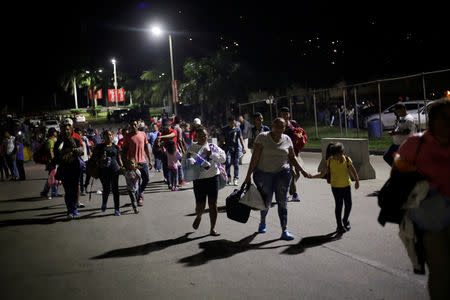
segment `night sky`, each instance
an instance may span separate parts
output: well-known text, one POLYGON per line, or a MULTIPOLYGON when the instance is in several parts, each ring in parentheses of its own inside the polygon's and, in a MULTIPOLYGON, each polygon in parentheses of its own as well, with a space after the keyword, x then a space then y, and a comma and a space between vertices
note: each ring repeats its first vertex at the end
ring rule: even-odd
POLYGON ((112 73, 111 57, 118 59, 118 69, 135 77, 143 71, 158 66, 168 66, 169 52, 167 38, 154 39, 145 31, 150 24, 159 23, 172 33, 177 78, 182 77, 182 64, 186 58, 212 56, 220 48, 229 47, 238 53, 239 60, 254 74, 254 86, 263 89, 275 89, 295 82, 308 87, 328 87, 342 80, 349 82, 359 82, 371 79, 449 68, 448 42, 449 32, 448 12, 428 1, 416 7, 405 6, 392 7, 392 2, 361 1, 358 5, 343 4, 339 1, 271 1, 267 3, 250 1, 62 1, 58 4, 27 2, 9 3, 4 9, 4 46, 6 46, 9 84, 7 102, 16 102, 23 94, 28 101, 46 101, 55 92, 62 94, 58 86, 58 77, 65 71, 80 65, 90 68, 102 67, 112 73))

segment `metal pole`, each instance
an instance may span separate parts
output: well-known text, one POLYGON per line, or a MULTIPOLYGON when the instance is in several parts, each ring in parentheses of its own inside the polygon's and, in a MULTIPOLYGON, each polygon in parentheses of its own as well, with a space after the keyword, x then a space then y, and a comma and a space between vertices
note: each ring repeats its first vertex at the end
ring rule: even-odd
POLYGON ((116 63, 114 59, 113 63, 114 69, 114 78, 115 94, 116 108, 118 108, 118 99, 117 84, 117 80, 116 67, 116 63))
POLYGON ((343 136, 342 121, 341 114, 341 110, 339 106, 338 110, 339 120, 340 131, 340 135, 343 136))
POLYGON ((344 119, 345 131, 345 135, 348 136, 347 115, 346 98, 346 89, 343 89, 343 97, 344 109, 343 113, 344 111, 344 119))
MULTIPOLYGON (((359 138, 359 123, 358 110, 357 97, 357 93, 356 88, 354 88, 354 92, 355 108, 355 114, 353 115, 356 115, 356 121, 357 135, 359 138)), ((355 121, 355 116, 354 119, 355 121)))
MULTIPOLYGON (((422 77, 423 94, 424 98, 424 111, 426 123, 426 128, 428 128, 428 122, 427 105, 427 96, 426 89, 425 78, 425 74, 423 74, 422 77)), ((420 117, 420 113, 419 116, 419 127, 421 130, 420 117)))
POLYGON ((381 89, 380 82, 377 83, 378 87, 378 99, 379 113, 380 129, 380 138, 383 134, 382 125, 382 116, 381 99, 381 89))
POLYGON ((270 112, 271 124, 273 123, 273 116, 272 107, 272 103, 270 100, 269 104, 270 108, 270 112))
POLYGON ((318 134, 318 129, 317 118, 316 101, 316 97, 314 92, 313 94, 313 98, 314 110, 315 126, 315 131, 317 139, 319 137, 318 134))
POLYGON ((170 33, 169 36, 169 41, 170 55, 171 67, 172 85, 172 99, 173 111, 176 116, 177 114, 177 108, 176 97, 174 89, 174 80, 175 82, 174 75, 174 69, 173 58, 172 39, 170 33))
POLYGON ((75 104, 75 108, 78 109, 77 94, 76 82, 76 78, 74 76, 73 80, 73 84, 74 96, 75 104))

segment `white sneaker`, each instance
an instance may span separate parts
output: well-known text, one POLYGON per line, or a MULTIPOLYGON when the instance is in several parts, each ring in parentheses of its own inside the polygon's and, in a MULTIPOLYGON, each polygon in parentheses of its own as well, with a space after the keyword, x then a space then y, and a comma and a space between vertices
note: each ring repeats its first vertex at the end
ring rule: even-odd
POLYGON ((238 179, 234 179, 234 186, 238 186, 238 179))
POLYGON ((227 185, 232 185, 232 181, 230 180, 228 180, 227 185))
POLYGON ((102 194, 102 190, 97 190, 97 194, 101 194, 100 195, 102 194))

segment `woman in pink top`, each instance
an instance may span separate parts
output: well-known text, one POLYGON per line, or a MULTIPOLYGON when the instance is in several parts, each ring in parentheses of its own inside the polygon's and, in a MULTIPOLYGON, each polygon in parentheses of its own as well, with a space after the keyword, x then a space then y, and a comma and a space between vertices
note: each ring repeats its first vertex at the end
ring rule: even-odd
MULTIPOLYGON (((431 192, 440 195, 440 203, 435 202, 427 203, 431 207, 439 206, 438 210, 442 220, 438 224, 438 228, 428 228, 427 224, 420 224, 416 222, 416 225, 423 229, 423 240, 425 251, 425 259, 429 269, 429 276, 428 287, 431 299, 450 299, 450 183, 450 106, 450 99, 441 99, 430 105, 428 114, 429 124, 429 130, 425 131, 422 137, 416 135, 408 138, 400 147, 398 151, 399 157, 396 158, 396 167, 401 171, 409 165, 413 164, 422 175, 424 175, 429 183, 431 192)), ((431 201, 437 198, 427 198, 431 201)), ((423 210, 423 206, 418 208, 423 210)))

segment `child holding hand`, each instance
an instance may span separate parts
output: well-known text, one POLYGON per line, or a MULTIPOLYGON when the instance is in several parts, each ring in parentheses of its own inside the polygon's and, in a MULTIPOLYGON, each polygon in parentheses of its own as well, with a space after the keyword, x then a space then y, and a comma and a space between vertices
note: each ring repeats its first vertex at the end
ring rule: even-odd
POLYGON ((322 178, 328 176, 335 202, 335 214, 337 226, 336 230, 338 234, 342 234, 350 230, 351 226, 350 227, 349 217, 352 205, 351 188, 351 183, 350 174, 355 181, 355 189, 359 189, 359 178, 357 172, 352 163, 352 160, 347 156, 343 154, 344 150, 344 146, 340 143, 334 143, 336 144, 331 144, 327 147, 326 164, 319 174, 314 175, 310 178, 322 178), (342 219, 342 209, 345 204, 344 215, 342 219))

